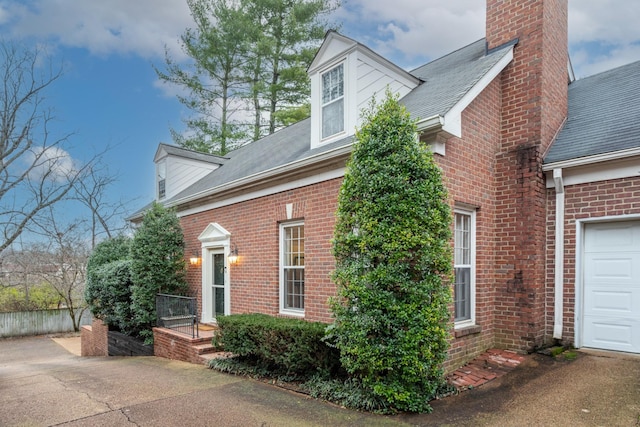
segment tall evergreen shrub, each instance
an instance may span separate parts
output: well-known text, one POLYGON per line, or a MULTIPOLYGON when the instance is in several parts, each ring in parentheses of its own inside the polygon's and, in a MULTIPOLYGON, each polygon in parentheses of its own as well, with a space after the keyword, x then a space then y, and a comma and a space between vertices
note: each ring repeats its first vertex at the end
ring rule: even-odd
POLYGON ((85 299, 93 316, 102 320, 109 325, 116 326, 122 329, 122 325, 127 324, 133 319, 130 312, 131 296, 130 251, 131 239, 125 236, 119 236, 101 242, 95 247, 87 263, 85 294, 85 299))
POLYGON ((338 286, 338 295, 330 302, 335 321, 329 329, 328 336, 340 350, 342 366, 367 389, 396 410, 422 412, 430 411, 429 402, 443 383, 442 363, 445 359, 448 343, 448 329, 452 259, 450 238, 451 214, 440 170, 435 163, 430 150, 418 141, 415 123, 397 99, 387 91, 386 99, 377 107, 374 101, 364 115, 363 127, 356 133, 356 141, 340 192, 333 245, 336 267, 333 278, 338 286))
POLYGON ((131 245, 132 307, 140 334, 148 345, 153 342, 152 328, 156 320, 155 295, 161 293, 183 295, 187 289, 185 278, 184 243, 183 233, 179 220, 174 211, 165 208, 156 202, 145 214, 141 225, 136 231, 131 245))

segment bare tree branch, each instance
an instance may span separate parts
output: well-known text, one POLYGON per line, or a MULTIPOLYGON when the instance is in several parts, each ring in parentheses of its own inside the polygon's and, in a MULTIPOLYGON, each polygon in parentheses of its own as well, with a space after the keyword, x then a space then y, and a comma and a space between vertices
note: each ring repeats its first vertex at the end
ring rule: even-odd
POLYGON ((52 135, 49 126, 54 118, 52 110, 45 105, 44 91, 62 76, 62 70, 54 67, 49 59, 39 49, 27 50, 9 42, 0 42, 0 136, 0 254, 15 241, 39 212, 52 206, 66 197, 90 165, 77 166, 63 146, 72 134, 57 136, 52 135))

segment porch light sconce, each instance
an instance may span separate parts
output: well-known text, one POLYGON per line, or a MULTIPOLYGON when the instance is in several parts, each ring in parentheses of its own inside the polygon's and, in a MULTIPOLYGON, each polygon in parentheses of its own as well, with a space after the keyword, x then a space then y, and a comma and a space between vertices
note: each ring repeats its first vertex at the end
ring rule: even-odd
POLYGON ((238 256, 238 250, 236 246, 234 245, 233 249, 230 252, 228 259, 229 264, 234 265, 236 265, 238 262, 239 257, 238 256))
POLYGON ((197 252, 194 251, 189 259, 189 261, 190 265, 194 266, 198 266, 200 263, 200 257, 199 257, 197 252))

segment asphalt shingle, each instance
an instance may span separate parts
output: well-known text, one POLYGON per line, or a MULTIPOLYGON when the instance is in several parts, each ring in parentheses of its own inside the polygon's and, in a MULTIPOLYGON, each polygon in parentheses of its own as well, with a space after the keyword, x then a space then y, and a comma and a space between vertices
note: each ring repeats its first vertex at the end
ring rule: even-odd
POLYGON ((640 147, 640 75, 640 61, 630 64, 573 82, 569 87, 568 97, 568 117, 566 122, 545 158, 544 163, 547 164, 570 160, 640 147))

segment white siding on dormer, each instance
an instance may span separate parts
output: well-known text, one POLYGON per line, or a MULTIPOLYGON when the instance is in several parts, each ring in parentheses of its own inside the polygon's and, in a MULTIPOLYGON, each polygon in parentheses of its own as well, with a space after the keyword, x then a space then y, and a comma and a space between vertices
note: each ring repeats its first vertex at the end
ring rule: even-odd
POLYGON ((166 199, 171 198, 219 167, 221 165, 199 162, 194 160, 172 156, 167 156, 165 160, 166 162, 166 199))
POLYGON ((378 63, 367 55, 359 54, 357 57, 357 80, 356 84, 357 88, 356 102, 357 116, 356 126, 361 125, 361 113, 363 109, 368 108, 372 97, 375 95, 378 102, 382 100, 388 87, 392 93, 399 94, 401 98, 408 93, 416 86, 415 82, 408 81, 397 73, 382 64, 378 63))
POLYGON ((383 99, 387 87, 393 93, 403 97, 419 84, 419 80, 403 70, 361 45, 349 39, 335 33, 330 33, 313 62, 309 70, 311 85, 311 149, 354 135, 356 127, 361 124, 361 111, 369 105, 371 98, 375 95, 378 100, 383 99), (344 105, 345 110, 344 131, 325 139, 321 139, 322 105, 321 101, 322 89, 321 75, 341 63, 344 64, 344 88, 345 92, 344 105))

